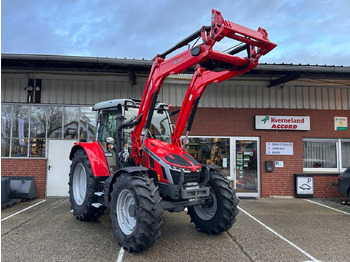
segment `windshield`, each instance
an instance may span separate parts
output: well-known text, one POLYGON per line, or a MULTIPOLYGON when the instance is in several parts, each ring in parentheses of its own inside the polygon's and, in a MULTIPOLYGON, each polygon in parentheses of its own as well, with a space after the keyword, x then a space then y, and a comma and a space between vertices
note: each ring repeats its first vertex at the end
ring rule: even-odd
POLYGON ((167 114, 166 111, 162 110, 156 110, 158 111, 154 111, 150 128, 149 129, 151 136, 156 139, 164 141, 168 143, 171 143, 170 132, 171 134, 169 119, 167 114))
MULTIPOLYGON (((149 136, 168 143, 171 143, 171 137, 170 124, 168 116, 165 110, 155 110, 152 119, 151 125, 149 129, 149 136)), ((134 108, 130 107, 129 108, 125 108, 125 118, 124 123, 128 122, 131 120, 136 119, 137 114, 138 112, 138 108, 134 108)), ((127 143, 127 144, 131 145, 131 131, 135 128, 133 127, 129 127, 124 129, 124 136, 127 143)))

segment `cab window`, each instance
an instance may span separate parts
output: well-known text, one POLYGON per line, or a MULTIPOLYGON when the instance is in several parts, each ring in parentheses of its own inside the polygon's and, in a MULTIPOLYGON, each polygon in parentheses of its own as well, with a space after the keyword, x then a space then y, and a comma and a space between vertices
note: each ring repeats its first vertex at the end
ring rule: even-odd
POLYGON ((107 112, 103 112, 103 125, 102 130, 99 135, 99 141, 101 142, 105 142, 106 138, 109 137, 115 138, 117 129, 116 126, 116 120, 118 113, 114 111, 105 111, 107 112))

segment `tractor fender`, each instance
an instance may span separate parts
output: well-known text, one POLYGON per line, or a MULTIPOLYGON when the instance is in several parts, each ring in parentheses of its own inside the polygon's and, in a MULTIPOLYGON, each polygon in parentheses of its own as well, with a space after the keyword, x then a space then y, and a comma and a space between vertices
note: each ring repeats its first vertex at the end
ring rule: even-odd
POLYGON ((75 143, 70 153, 69 158, 71 161, 76 151, 80 149, 83 149, 87 155, 91 166, 92 171, 95 177, 97 177, 110 176, 110 172, 108 166, 104 153, 99 144, 96 140, 92 142, 85 142, 75 143))
POLYGON ((149 170, 149 169, 142 166, 134 166, 130 167, 125 167, 120 169, 105 180, 104 191, 104 205, 107 206, 108 206, 109 203, 111 198, 110 197, 110 193, 115 182, 117 177, 121 175, 123 173, 128 173, 132 175, 133 174, 140 173, 140 172, 145 174, 146 176, 149 170))

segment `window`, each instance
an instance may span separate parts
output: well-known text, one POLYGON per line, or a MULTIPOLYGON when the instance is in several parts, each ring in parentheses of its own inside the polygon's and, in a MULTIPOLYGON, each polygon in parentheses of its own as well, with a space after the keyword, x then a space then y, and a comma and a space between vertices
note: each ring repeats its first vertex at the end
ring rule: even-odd
POLYGON ((303 141, 303 165, 304 171, 318 171, 339 172, 347 168, 350 164, 350 139, 318 139, 304 138, 303 141))
POLYGON ((118 114, 120 114, 119 112, 115 111, 107 111, 103 113, 103 126, 102 131, 99 135, 99 141, 103 143, 105 142, 107 137, 111 137, 115 139, 116 137, 116 133, 117 129, 116 126, 118 114))
POLYGON ((199 137, 189 137, 188 140, 189 142, 184 149, 198 161, 203 164, 213 165, 217 165, 223 167, 220 172, 221 172, 227 176, 231 175, 230 174, 230 138, 221 138, 199 137))
POLYGON ((341 148, 342 164, 342 168, 346 168, 350 166, 350 140, 343 140, 341 143, 341 148))
POLYGON ((78 107, 67 107, 65 108, 64 121, 64 139, 77 139, 78 137, 79 120, 80 116, 79 117, 80 112, 78 111, 80 111, 78 107))
POLYGON ((30 157, 39 158, 46 158, 46 150, 47 139, 74 139, 83 138, 89 140, 93 140, 94 136, 94 127, 96 123, 97 112, 88 107, 69 107, 46 105, 10 104, 1 104, 1 157, 21 157, 26 158, 30 157))
POLYGON ((1 152, 1 156, 4 157, 9 157, 10 151, 10 147, 11 127, 11 106, 9 105, 1 105, 1 152))
POLYGON ((92 107, 81 107, 80 110, 80 139, 93 140, 94 138, 95 131, 95 127, 97 120, 97 113, 96 111, 92 111, 92 107))
MULTIPOLYGON (((139 109, 138 108, 128 107, 129 108, 125 108, 124 115, 125 118, 124 123, 126 123, 128 122, 136 119, 138 112, 139 109)), ((124 142, 131 151, 132 142, 131 141, 131 133, 134 129, 133 125, 132 127, 127 127, 123 129, 124 135, 124 142)))
POLYGON ((166 142, 171 144, 171 136, 170 125, 168 117, 165 111, 161 110, 155 110, 152 118, 152 122, 149 129, 150 133, 152 137, 166 142))
POLYGON ((39 106, 35 106, 31 107, 30 121, 29 150, 29 157, 41 157, 45 156, 46 138, 47 115, 46 113, 47 107, 39 106))
POLYGON ((110 150, 107 146, 106 138, 111 137, 115 139, 116 139, 117 129, 116 127, 118 116, 120 116, 120 110, 116 111, 115 110, 107 111, 103 112, 103 122, 102 131, 101 128, 99 133, 98 140, 102 149, 106 154, 107 152, 112 155, 109 155, 111 156, 106 158, 109 167, 112 172, 116 171, 117 168, 117 164, 116 159, 117 159, 115 150, 110 150))
POLYGON ((63 119, 64 109, 63 107, 55 106, 48 106, 47 109, 46 113, 48 121, 47 128, 47 137, 50 138, 62 138, 62 123, 63 119))
POLYGON ((14 105, 12 109, 12 122, 11 127, 12 125, 12 144, 11 142, 12 147, 11 156, 14 157, 28 157, 28 152, 29 124, 30 106, 14 105))

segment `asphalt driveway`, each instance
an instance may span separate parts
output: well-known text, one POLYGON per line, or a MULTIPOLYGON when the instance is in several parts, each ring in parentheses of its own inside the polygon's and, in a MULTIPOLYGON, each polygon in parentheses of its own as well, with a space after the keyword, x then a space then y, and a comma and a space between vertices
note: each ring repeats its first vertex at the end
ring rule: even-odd
POLYGON ((210 236, 197 231, 185 212, 179 213, 171 213, 165 212, 163 216, 164 223, 161 236, 155 245, 150 249, 142 253, 137 254, 124 252, 115 241, 110 222, 108 209, 102 218, 95 222, 79 222, 70 212, 70 204, 68 199, 52 199, 28 201, 7 209, 2 210, 1 235, 1 261, 143 261, 294 261, 349 261, 350 253, 350 206, 345 206, 335 201, 316 199, 309 200, 299 199, 272 199, 247 200, 241 199, 239 205, 240 211, 237 217, 237 222, 228 232, 215 236, 210 236))

